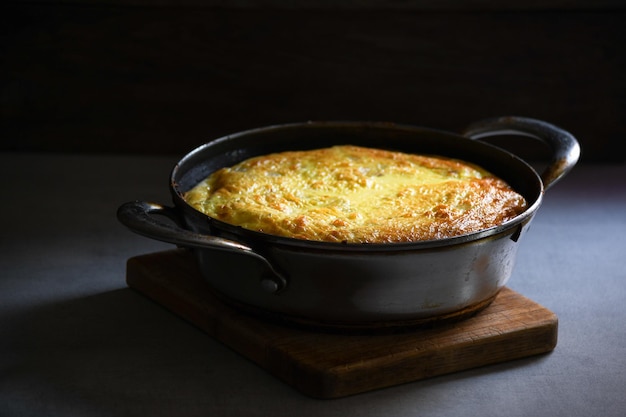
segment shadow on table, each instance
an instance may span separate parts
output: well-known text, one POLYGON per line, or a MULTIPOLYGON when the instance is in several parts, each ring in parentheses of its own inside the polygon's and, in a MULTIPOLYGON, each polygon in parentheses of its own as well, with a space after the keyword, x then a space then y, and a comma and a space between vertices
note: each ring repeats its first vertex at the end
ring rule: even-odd
POLYGON ((9 404, 7 415, 48 415, 50 410, 66 415, 72 412, 81 415, 204 415, 209 410, 227 410, 227 415, 292 415, 293 407, 300 407, 302 415, 319 415, 345 412, 346 407, 353 411, 393 401, 401 401, 408 395, 412 401, 423 394, 431 404, 435 394, 443 388, 452 389, 458 381, 507 371, 543 360, 546 356, 533 357, 448 375, 336 400, 314 400, 300 394, 188 323, 132 290, 125 288, 82 298, 51 304, 28 311, 4 321, 2 367, 0 382, 0 401, 9 404), (20 401, 6 402, 6 398, 19 398, 20 401))

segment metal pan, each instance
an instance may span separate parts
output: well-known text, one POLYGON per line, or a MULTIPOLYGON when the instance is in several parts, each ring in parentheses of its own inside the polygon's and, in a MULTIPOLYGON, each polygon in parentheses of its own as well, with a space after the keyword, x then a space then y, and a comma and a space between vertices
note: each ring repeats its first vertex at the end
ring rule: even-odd
POLYGON ((174 207, 138 201, 123 204, 118 211, 119 220, 136 233, 193 249, 204 277, 216 294, 240 308, 294 322, 326 327, 361 328, 408 326, 473 314, 488 305, 510 278, 514 266, 517 249, 541 203, 544 193, 576 164, 580 153, 578 142, 570 133, 543 121, 518 117, 503 117, 479 122, 469 126, 463 135, 420 127, 382 123, 350 122, 312 122, 271 126, 242 132, 216 139, 193 150, 182 158, 172 170, 169 181, 174 207), (527 199, 528 207, 526 211, 506 223, 470 234, 450 238, 408 243, 380 244, 351 244, 309 241, 279 237, 243 229, 218 221, 195 210, 184 201, 182 195, 212 172, 254 156, 286 150, 321 148, 339 144, 349 144, 381 148, 413 153, 442 155, 475 163, 502 178, 527 199), (539 173, 525 161, 507 151, 476 139, 501 134, 532 136, 546 143, 552 149, 552 159, 545 170, 539 173))

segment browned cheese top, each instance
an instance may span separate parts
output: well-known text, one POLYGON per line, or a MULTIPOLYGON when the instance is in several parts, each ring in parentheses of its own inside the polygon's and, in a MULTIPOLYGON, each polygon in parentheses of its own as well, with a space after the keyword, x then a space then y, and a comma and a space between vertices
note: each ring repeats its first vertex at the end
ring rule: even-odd
POLYGON ((346 145, 306 151, 290 151, 251 158, 233 166, 218 170, 185 194, 184 198, 193 207, 206 215, 230 224, 269 234, 292 238, 321 241, 356 243, 376 243, 409 242, 446 238, 466 234, 495 226, 515 217, 526 209, 527 204, 524 198, 503 181, 481 168, 465 162, 448 158, 410 154, 355 146, 346 145))

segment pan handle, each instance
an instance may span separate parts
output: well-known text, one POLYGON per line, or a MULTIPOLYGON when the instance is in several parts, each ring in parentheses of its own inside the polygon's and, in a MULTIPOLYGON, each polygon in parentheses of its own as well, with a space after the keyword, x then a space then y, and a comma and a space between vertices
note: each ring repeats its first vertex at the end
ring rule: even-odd
POLYGON ((466 128, 463 135, 471 139, 479 139, 485 137, 506 134, 515 134, 533 137, 542 141, 551 147, 553 156, 549 164, 541 175, 545 190, 553 185, 572 169, 580 157, 580 145, 573 135, 558 127, 543 121, 529 118, 513 116, 507 116, 498 118, 488 119, 476 122, 466 128))
POLYGON ((160 220, 157 216, 164 216, 176 222, 178 218, 175 209, 155 203, 139 201, 126 202, 118 208, 117 217, 120 222, 136 233, 157 240, 182 246, 203 249, 214 249, 241 254, 255 258, 263 264, 271 271, 272 275, 265 274, 261 281, 261 286, 270 293, 277 293, 286 287, 287 281, 283 274, 279 273, 266 258, 256 252, 250 247, 240 243, 219 237, 192 232, 174 224, 160 220))

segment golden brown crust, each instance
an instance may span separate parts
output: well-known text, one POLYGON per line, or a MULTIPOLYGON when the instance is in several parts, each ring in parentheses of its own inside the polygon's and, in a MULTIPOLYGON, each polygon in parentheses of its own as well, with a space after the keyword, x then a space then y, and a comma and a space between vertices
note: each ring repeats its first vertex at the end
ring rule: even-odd
POLYGON ((445 238, 473 232, 501 224, 523 212, 527 206, 524 198, 513 190, 503 181, 480 168, 462 161, 346 145, 308 151, 296 151, 271 154, 246 160, 232 167, 220 169, 185 194, 185 200, 199 211, 225 222, 269 234, 309 240, 356 243, 375 243, 408 242, 445 238))

